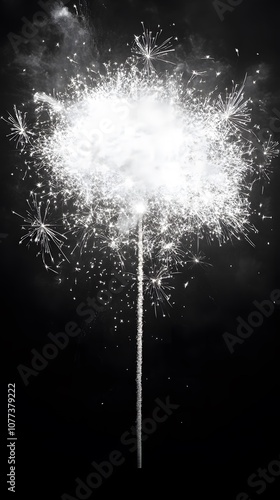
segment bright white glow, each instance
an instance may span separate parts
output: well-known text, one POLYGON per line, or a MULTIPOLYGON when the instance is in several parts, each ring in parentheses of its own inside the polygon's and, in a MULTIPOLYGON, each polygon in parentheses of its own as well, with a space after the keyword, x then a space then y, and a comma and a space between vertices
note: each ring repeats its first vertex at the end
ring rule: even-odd
MULTIPOLYGON (((96 238, 104 242, 115 242, 108 245, 121 259, 133 245, 137 247, 135 235, 140 214, 145 216, 143 249, 146 259, 158 258, 164 267, 183 262, 181 246, 188 235, 195 233, 201 237, 206 235, 211 240, 218 238, 220 242, 243 234, 246 238, 250 228, 250 192, 254 178, 254 171, 258 170, 259 176, 268 177, 272 160, 278 153, 277 144, 270 139, 263 145, 263 160, 259 166, 255 165, 254 143, 256 138, 249 128, 250 118, 249 102, 243 99, 243 85, 234 87, 231 93, 219 94, 197 91, 194 78, 185 83, 179 73, 159 75, 153 71, 139 71, 134 59, 130 59, 123 65, 106 66, 106 74, 98 74, 87 67, 87 77, 76 76, 64 93, 49 94, 34 92, 37 121, 32 131, 27 128, 26 115, 15 108, 15 117, 9 115, 8 121, 11 126, 11 136, 26 154, 30 152, 30 162, 26 163, 38 177, 36 184, 56 205, 58 196, 63 197, 64 207, 62 219, 67 230, 82 236, 77 245, 84 249, 89 239, 96 238)), ((143 37, 137 37, 137 50, 160 60, 171 50, 170 39, 158 47, 156 38, 145 30, 143 37)))
POLYGON ((134 207, 135 213, 136 213, 140 215, 143 215, 144 214, 146 210, 146 206, 142 203, 137 203, 139 204, 135 205, 135 209, 134 207))
MULTIPOLYGON (((184 234, 208 229, 211 237, 216 236, 221 239, 246 231, 250 213, 248 175, 252 167, 251 145, 243 139, 240 131, 249 120, 248 105, 241 100, 241 89, 235 90, 229 99, 233 105, 222 104, 222 98, 212 99, 199 97, 194 89, 186 89, 179 77, 141 74, 134 65, 126 69, 120 67, 113 71, 108 68, 106 77, 100 76, 98 85, 81 88, 78 80, 72 85, 71 92, 58 96, 59 101, 37 95, 36 100, 40 102, 38 110, 49 110, 50 122, 49 134, 39 128, 37 139, 32 144, 32 156, 40 161, 50 173, 51 184, 59 186, 66 200, 75 197, 75 222, 80 224, 86 211, 92 214, 92 223, 119 233, 121 226, 133 232, 137 223, 136 215, 145 213, 146 238, 150 238, 145 247, 145 251, 158 242, 158 227, 164 223, 167 238, 176 243, 184 234), (145 207, 139 211, 139 203, 145 207), (224 107, 228 111, 225 119, 224 107)), ((125 231, 124 240, 128 237, 125 231)))
MULTIPOLYGON (((83 227, 81 248, 86 247, 88 238, 102 234, 115 244, 110 246, 119 256, 136 241, 134 235, 140 215, 145 215, 144 252, 147 258, 158 257, 164 266, 181 262, 180 245, 186 236, 195 232, 201 236, 207 234, 210 239, 218 238, 221 242, 243 233, 246 237, 249 228, 250 208, 249 197, 254 170, 254 151, 248 127, 250 116, 248 102, 243 100, 243 87, 235 86, 231 94, 203 97, 190 82, 186 85, 179 75, 166 74, 163 78, 155 73, 140 72, 132 62, 124 67, 108 68, 106 75, 87 79, 87 83, 79 77, 71 81, 71 87, 57 97, 36 93, 34 97, 38 119, 33 131, 27 130, 25 117, 17 109, 15 120, 10 114, 9 121, 12 125, 12 136, 23 148, 28 146, 33 167, 37 165, 38 185, 43 187, 55 201, 58 195, 63 195, 65 206, 63 219, 68 231, 83 227), (46 111, 50 117, 46 128, 46 111), (246 128, 246 140, 242 135, 246 128)), ((264 146, 263 163, 258 169, 267 176, 272 160, 278 152, 276 143, 270 140, 264 146)))

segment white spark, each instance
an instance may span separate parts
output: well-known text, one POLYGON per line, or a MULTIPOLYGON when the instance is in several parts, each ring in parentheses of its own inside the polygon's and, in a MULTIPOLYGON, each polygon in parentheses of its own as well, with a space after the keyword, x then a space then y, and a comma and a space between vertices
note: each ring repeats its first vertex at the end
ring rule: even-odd
POLYGON ((54 272, 58 273, 47 264, 48 257, 53 265, 54 263, 54 259, 52 249, 52 243, 56 247, 61 255, 67 260, 67 258, 62 250, 63 242, 67 238, 62 234, 58 233, 55 229, 56 225, 48 223, 49 216, 50 200, 47 201, 45 208, 43 208, 41 202, 38 202, 36 195, 32 195, 32 201, 27 201, 29 208, 27 211, 27 215, 23 216, 14 212, 18 216, 23 219, 24 223, 22 228, 27 230, 27 233, 21 238, 20 243, 27 241, 27 245, 34 243, 40 247, 38 255, 41 255, 45 268, 54 272))
POLYGON ((30 139, 33 134, 28 128, 26 118, 27 112, 23 113, 14 106, 14 112, 15 116, 8 112, 8 119, 1 117, 4 121, 10 125, 11 133, 6 136, 11 138, 9 139, 16 141, 16 147, 21 146, 22 150, 24 149, 26 145, 30 142, 30 139))
POLYGON ((214 267, 209 263, 205 262, 206 257, 202 252, 194 253, 190 252, 190 256, 191 260, 187 260, 187 263, 190 264, 191 269, 195 267, 195 266, 199 266, 203 268, 212 267, 214 267))
POLYGON ((169 284, 174 275, 164 266, 158 269, 153 265, 148 275, 144 274, 144 287, 145 293, 149 295, 150 299, 155 311, 156 316, 157 314, 157 309, 160 307, 163 311, 164 304, 166 303, 171 307, 170 299, 171 295, 171 291, 175 288, 169 284))
POLYGON ((158 44, 158 40, 163 30, 159 30, 154 37, 152 32, 145 28, 144 23, 142 23, 143 29, 143 34, 140 36, 135 35, 135 44, 132 51, 140 60, 144 65, 145 70, 149 73, 153 72, 155 70, 153 62, 158 61, 174 64, 166 58, 168 55, 175 50, 172 46, 171 39, 172 41, 172 36, 159 45, 158 44))

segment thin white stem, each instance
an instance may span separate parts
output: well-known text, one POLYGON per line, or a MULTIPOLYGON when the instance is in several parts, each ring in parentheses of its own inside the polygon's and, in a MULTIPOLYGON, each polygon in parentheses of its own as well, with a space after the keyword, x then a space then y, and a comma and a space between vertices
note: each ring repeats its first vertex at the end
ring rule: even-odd
POLYGON ((138 232, 138 296, 137 319, 137 368, 136 373, 137 395, 137 403, 136 407, 137 413, 137 419, 136 423, 137 433, 137 468, 142 468, 142 374, 143 352, 143 313, 144 315, 143 306, 144 298, 143 283, 144 279, 143 264, 143 221, 141 217, 139 221, 138 232))

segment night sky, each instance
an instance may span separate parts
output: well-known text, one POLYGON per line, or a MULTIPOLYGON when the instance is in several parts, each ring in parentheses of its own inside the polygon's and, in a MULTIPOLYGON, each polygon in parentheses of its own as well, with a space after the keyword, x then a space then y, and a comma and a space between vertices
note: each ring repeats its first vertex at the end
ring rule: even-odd
MULTIPOLYGON (((126 293, 135 301, 134 289, 115 296, 110 309, 103 312, 89 325, 76 314, 76 306, 97 293, 98 282, 79 284, 74 292, 70 291, 73 274, 70 266, 63 269, 62 284, 56 275, 45 270, 35 248, 18 244, 22 234, 20 219, 11 212, 25 213, 30 182, 25 183, 17 167, 23 160, 6 137, 10 128, 1 120, 1 156, 0 243, 2 299, 2 367, 1 399, 4 419, 0 435, 4 462, 6 464, 6 415, 7 383, 16 383, 16 498, 41 499, 105 498, 109 495, 134 495, 133 484, 140 491, 159 496, 169 485, 175 498, 181 494, 193 500, 211 497, 231 500, 278 499, 280 490, 279 322, 280 305, 275 304, 273 313, 243 343, 236 344, 231 355, 222 335, 226 332, 236 335, 239 317, 246 321, 256 306, 252 303, 270 299, 273 290, 280 289, 279 251, 280 245, 279 158, 274 161, 270 184, 266 185, 263 196, 261 184, 257 185, 252 194, 253 207, 263 202, 265 219, 252 215, 252 220, 259 232, 250 236, 256 247, 243 240, 223 245, 202 243, 201 248, 211 266, 186 266, 175 279, 172 297, 173 308, 167 306, 165 316, 155 314, 147 299, 144 332, 143 418, 150 418, 160 399, 178 406, 143 443, 143 474, 136 472, 136 453, 120 439, 126 431, 130 433, 135 421, 135 343, 136 321, 134 309, 126 309, 126 293), (25 385, 17 370, 19 365, 31 366, 33 348, 40 353, 49 340, 47 335, 60 333, 69 322, 75 322, 81 330, 45 369, 25 385), (124 463, 113 470, 113 474, 91 493, 88 489, 79 496, 75 493, 78 477, 84 482, 91 472, 96 472, 91 464, 105 462, 114 450, 121 452, 124 463), (260 470, 270 467, 267 478, 257 479, 260 470), (254 474, 256 483, 248 484, 248 478, 254 474)), ((257 68, 261 68, 261 76, 253 91, 253 99, 262 99, 265 110, 260 117, 261 127, 272 127, 273 140, 280 141, 280 110, 279 21, 280 7, 271 1, 245 0, 229 10, 230 2, 219 2, 229 9, 219 15, 211 0, 142 1, 138 0, 95 0, 83 6, 95 34, 98 50, 104 54, 110 46, 114 58, 119 61, 122 51, 126 58, 134 33, 141 33, 141 21, 155 31, 159 23, 167 36, 177 36, 176 50, 186 73, 201 64, 200 54, 209 54, 223 67, 225 84, 242 81, 247 72, 249 92, 257 68)), ((1 116, 31 99, 32 89, 50 81, 50 93, 55 81, 49 62, 43 61, 36 68, 31 57, 40 51, 41 33, 20 46, 17 55, 7 35, 22 33, 23 16, 31 21, 40 8, 37 2, 24 0, 1 0, 1 116)), ((8 465, 3 466, 1 474, 1 488, 5 499, 8 465)), ((49 31, 46 36, 51 40, 56 34, 49 31)), ((108 262, 108 275, 115 270, 108 262)), ((67 5, 73 13, 73 1, 67 5)))

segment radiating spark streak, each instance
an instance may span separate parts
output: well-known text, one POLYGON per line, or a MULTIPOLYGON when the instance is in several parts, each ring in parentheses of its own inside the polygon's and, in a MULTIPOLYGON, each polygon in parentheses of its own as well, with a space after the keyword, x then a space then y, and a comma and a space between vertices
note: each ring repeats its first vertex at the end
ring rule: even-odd
POLYGON ((242 85, 238 89, 238 85, 234 86, 233 90, 229 95, 228 93, 224 102, 220 95, 217 103, 218 109, 222 110, 221 111, 221 119, 223 119, 227 122, 232 126, 238 130, 243 129, 247 130, 248 123, 250 123, 251 119, 250 112, 248 108, 248 101, 244 101, 243 94, 247 76, 246 76, 242 85))
POLYGON ((14 106, 14 112, 15 116, 8 112, 8 119, 1 117, 4 121, 10 125, 11 133, 7 135, 11 141, 15 140, 17 149, 20 145, 23 150, 27 144, 30 143, 30 139, 33 134, 28 128, 26 118, 27 112, 23 113, 14 106))
POLYGON ((122 243, 121 238, 116 237, 114 236, 110 237, 106 237, 106 235, 104 235, 99 237, 102 243, 100 244, 105 245, 100 247, 101 251, 105 251, 105 249, 109 249, 110 250, 112 254, 116 254, 121 265, 122 266, 124 266, 125 262, 125 257, 123 253, 122 243))
POLYGON ((272 136, 270 135, 268 139, 263 145, 262 151, 263 153, 264 158, 264 162, 260 167, 260 168, 262 172, 266 177, 268 180, 270 177, 271 165, 274 158, 276 158, 279 154, 279 143, 275 141, 272 140, 272 136))
POLYGON ((162 44, 158 45, 158 40, 163 30, 159 30, 154 37, 152 32, 145 28, 144 23, 142 23, 143 29, 143 34, 140 36, 135 35, 135 45, 131 51, 143 62, 145 70, 149 73, 155 70, 153 62, 158 61, 174 64, 165 57, 175 50, 172 46, 171 41, 172 37, 165 40, 162 44))
POLYGON ((144 288, 145 292, 150 298, 151 302, 154 307, 155 314, 157 317, 157 310, 160 306, 163 309, 164 304, 166 303, 171 306, 170 300, 171 292, 175 288, 168 283, 173 276, 166 266, 165 266, 158 270, 154 267, 148 275, 144 274, 144 288))
POLYGON ((40 247, 39 255, 41 254, 44 265, 47 270, 50 270, 56 273, 58 273, 47 264, 47 258, 49 258, 53 265, 54 259, 52 249, 52 243, 56 247, 66 260, 68 260, 66 256, 62 250, 63 242, 61 238, 66 239, 64 235, 59 233, 54 229, 55 225, 48 223, 50 200, 48 200, 44 210, 41 203, 37 201, 37 197, 33 195, 32 201, 27 201, 29 208, 27 211, 27 215, 23 216, 13 211, 13 213, 23 219, 24 223, 22 228, 27 230, 27 233, 21 238, 20 243, 21 244, 26 241, 28 246, 33 243, 34 243, 40 247))
POLYGON ((160 245, 160 249, 157 255, 158 260, 161 261, 161 259, 164 263, 176 266, 177 265, 182 265, 184 262, 185 257, 185 253, 180 247, 176 241, 165 241, 160 245))
POLYGON ((212 264, 205 262, 205 260, 206 256, 201 252, 195 253, 190 252, 190 254, 191 260, 187 260, 186 262, 188 265, 189 263, 192 270, 195 266, 199 266, 203 268, 212 267, 213 267, 212 264))

